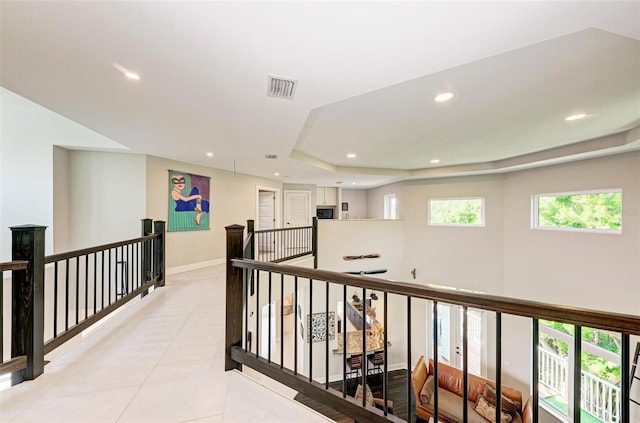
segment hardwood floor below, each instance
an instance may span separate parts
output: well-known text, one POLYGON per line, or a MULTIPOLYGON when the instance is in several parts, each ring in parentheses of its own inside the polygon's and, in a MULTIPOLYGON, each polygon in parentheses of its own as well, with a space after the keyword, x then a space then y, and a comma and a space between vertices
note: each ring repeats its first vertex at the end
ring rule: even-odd
MULTIPOLYGON (((422 421, 416 419, 413 394, 408 399, 407 392, 407 370, 397 370, 389 372, 388 380, 387 399, 393 401, 393 414, 402 419, 407 420, 407 405, 410 400, 411 422, 422 421)), ((299 394, 294 399, 339 423, 354 423, 353 419, 342 414, 312 398, 299 394)), ((367 376, 367 382, 375 398, 382 398, 382 379, 381 375, 367 376)), ((354 396, 358 383, 353 383, 348 386, 347 396, 354 396)), ((342 392, 342 381, 330 383, 330 387, 342 392)))

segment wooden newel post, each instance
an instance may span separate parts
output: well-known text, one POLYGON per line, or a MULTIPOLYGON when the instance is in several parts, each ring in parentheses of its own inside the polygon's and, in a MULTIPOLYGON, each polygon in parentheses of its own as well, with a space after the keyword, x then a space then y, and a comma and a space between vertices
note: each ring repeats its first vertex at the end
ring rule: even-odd
POLYGON ((249 240, 250 240, 248 256, 247 258, 254 260, 255 258, 255 237, 254 220, 247 220, 247 235, 249 240))
POLYGON ((45 226, 25 225, 10 228, 12 232, 12 260, 29 260, 27 270, 12 271, 12 336, 11 357, 26 355, 27 359, 27 368, 21 371, 13 372, 12 377, 12 384, 17 384, 25 380, 32 380, 44 372, 44 262, 45 226))
MULTIPOLYGON (((143 284, 150 280, 151 276, 151 250, 149 241, 144 241, 142 244, 141 261, 142 261, 141 265, 142 281, 143 284)), ((151 234, 153 230, 152 230, 153 223, 152 219, 146 218, 141 220, 141 236, 147 236, 151 234)), ((148 294, 148 290, 144 290, 141 295, 141 298, 148 294)))
POLYGON ((163 287, 165 284, 165 249, 166 230, 164 221, 154 221, 154 233, 160 236, 154 240, 154 253, 155 275, 159 278, 154 287, 163 287))
POLYGON ((226 226, 227 254, 226 281, 226 319, 225 342, 225 371, 236 369, 241 370, 241 364, 233 361, 231 357, 231 347, 242 345, 243 318, 243 274, 242 269, 232 267, 231 260, 235 258, 243 259, 243 246, 244 226, 240 225, 226 226))

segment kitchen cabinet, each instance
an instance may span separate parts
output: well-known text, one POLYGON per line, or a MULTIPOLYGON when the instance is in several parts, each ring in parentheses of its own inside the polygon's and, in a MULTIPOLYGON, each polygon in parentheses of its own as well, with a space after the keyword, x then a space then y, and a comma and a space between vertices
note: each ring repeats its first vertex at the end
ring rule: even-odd
POLYGON ((337 188, 327 187, 317 187, 316 202, 317 206, 337 206, 337 188))

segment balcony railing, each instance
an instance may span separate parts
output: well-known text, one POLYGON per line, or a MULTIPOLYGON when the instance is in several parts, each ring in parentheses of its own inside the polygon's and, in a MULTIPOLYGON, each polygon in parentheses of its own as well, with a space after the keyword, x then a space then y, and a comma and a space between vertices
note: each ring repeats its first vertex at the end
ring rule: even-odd
MULTIPOLYGON (((356 420, 369 422, 404 421, 396 415, 390 414, 387 406, 388 392, 389 339, 394 339, 406 349, 407 386, 406 395, 406 421, 413 421, 413 403, 410 373, 412 366, 412 333, 429 331, 434 357, 438 357, 438 303, 462 306, 462 404, 468 404, 468 361, 469 323, 467 317, 469 308, 484 310, 495 315, 495 327, 492 332, 495 340, 495 387, 497 392, 496 421, 500 421, 502 382, 502 314, 527 318, 531 323, 530 354, 531 380, 537 380, 540 373, 539 321, 543 319, 575 325, 574 361, 580 363, 582 326, 621 333, 621 376, 620 421, 630 422, 629 395, 630 335, 640 335, 640 317, 495 296, 432 288, 421 285, 280 264, 243 259, 243 226, 235 225, 227 228, 226 356, 225 365, 226 370, 239 369, 246 365, 356 420), (325 324, 309 329, 307 316, 335 314, 338 301, 343 305, 342 316, 346 316, 347 290, 350 298, 353 291, 364 301, 373 290, 382 300, 383 311, 378 310, 382 328, 380 347, 372 348, 367 341, 367 325, 362 325, 362 346, 358 348, 364 358, 375 352, 382 357, 382 411, 366 405, 366 399, 356 400, 348 392, 346 349, 330 351, 329 325, 325 324), (273 309, 278 298, 282 299, 285 291, 291 291, 293 298, 293 311, 299 318, 293 326, 292 345, 284 346, 284 307, 273 309), (422 307, 426 311, 426 304, 431 304, 433 328, 425 327, 425 318, 412 322, 412 308, 422 307), (394 322, 406 322, 406 333, 392 333, 387 318, 392 313, 394 322), (281 332, 274 337, 282 340, 278 349, 270 348, 274 330, 281 332), (317 330, 319 344, 308 334, 317 330), (333 373, 337 364, 341 370, 338 380, 333 373), (251 280, 255 280, 255 291, 250 290, 251 280), (259 344, 266 340, 269 344, 265 349, 259 344), (298 309, 300 305, 306 308, 301 316, 298 309), (294 356, 287 359, 285 350, 294 356)), ((567 375, 567 384, 573 384, 569 407, 573 422, 580 423, 580 408, 591 400, 583 397, 581 372, 579 368, 567 375)), ((524 422, 538 422, 539 404, 538 383, 532 383, 530 403, 525 409, 524 422)), ((360 382, 365 387, 369 377, 369 360, 362 359, 360 382)), ((438 389, 433 389, 434 421, 438 421, 439 411, 438 389)), ((434 380, 438 383, 438 360, 433 365, 434 380)), ((342 319, 339 331, 346 335, 346 319, 342 319)), ((369 311, 366 305, 362 309, 362 321, 366 320, 369 311)), ((468 408, 462 406, 463 420, 468 421, 468 408)))
MULTIPOLYGON (((598 419, 606 423, 620 423, 620 412, 619 408, 621 395, 621 388, 594 375, 583 369, 581 373, 581 408, 598 419)), ((569 360, 543 348, 539 348, 539 355, 540 371, 539 382, 566 399, 569 370, 569 360)))

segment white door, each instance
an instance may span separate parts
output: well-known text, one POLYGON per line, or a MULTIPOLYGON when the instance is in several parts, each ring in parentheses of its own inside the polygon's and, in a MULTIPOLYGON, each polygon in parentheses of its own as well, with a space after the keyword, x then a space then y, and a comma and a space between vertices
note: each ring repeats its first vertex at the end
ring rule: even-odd
MULTIPOLYGON (((259 190, 258 205, 258 217, 256 230, 274 229, 276 220, 275 217, 275 204, 276 192, 259 190)), ((257 244, 258 246, 258 251, 273 251, 274 249, 275 238, 272 234, 266 233, 268 234, 258 234, 257 244)))
POLYGON ((284 213, 285 223, 284 227, 289 228, 294 227, 307 226, 311 225, 311 191, 290 191, 284 191, 284 213))
MULTIPOLYGON (((438 344, 440 360, 457 368, 462 368, 463 360, 462 349, 463 337, 463 307, 443 304, 438 304, 438 344)), ((468 309, 467 313, 468 365, 469 373, 483 377, 485 376, 482 367, 482 358, 483 350, 482 346, 483 314, 480 310, 472 309, 468 309)))

